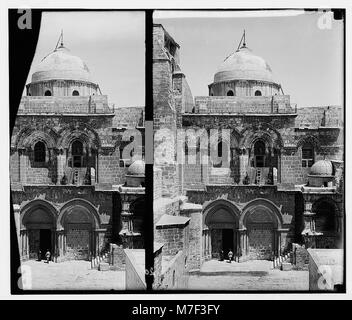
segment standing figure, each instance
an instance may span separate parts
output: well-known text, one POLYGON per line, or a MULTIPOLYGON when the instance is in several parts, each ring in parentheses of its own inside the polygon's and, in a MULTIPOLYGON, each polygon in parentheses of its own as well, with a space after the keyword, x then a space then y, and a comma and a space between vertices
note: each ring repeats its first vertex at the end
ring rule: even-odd
POLYGON ((229 249, 228 255, 229 261, 230 264, 231 262, 233 257, 233 253, 231 249, 229 249))
POLYGON ((49 263, 51 255, 50 251, 49 250, 48 248, 45 255, 46 259, 46 263, 49 263))
POLYGON ((219 255, 219 260, 222 261, 224 260, 224 251, 222 250, 220 250, 219 255))

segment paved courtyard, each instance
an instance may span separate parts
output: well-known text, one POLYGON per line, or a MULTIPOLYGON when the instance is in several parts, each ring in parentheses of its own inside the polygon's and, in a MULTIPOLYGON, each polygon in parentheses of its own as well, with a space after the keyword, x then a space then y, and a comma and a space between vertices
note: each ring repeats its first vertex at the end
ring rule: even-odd
MULTIPOLYGON (((47 263, 31 260, 22 264, 26 270, 22 273, 24 277, 31 275, 31 289, 34 290, 112 290, 125 290, 125 271, 99 271, 91 268, 89 261, 71 261, 56 263, 52 262, 48 264, 47 263)), ((24 285, 24 289, 29 288, 30 282, 25 277, 24 285)))
POLYGON ((212 260, 204 263, 199 272, 192 274, 189 279, 189 289, 198 290, 259 290, 263 291, 270 290, 288 290, 292 291, 301 290, 309 290, 309 278, 308 271, 283 271, 272 268, 272 262, 262 260, 243 262, 239 263, 235 262, 230 263, 223 261, 212 260))

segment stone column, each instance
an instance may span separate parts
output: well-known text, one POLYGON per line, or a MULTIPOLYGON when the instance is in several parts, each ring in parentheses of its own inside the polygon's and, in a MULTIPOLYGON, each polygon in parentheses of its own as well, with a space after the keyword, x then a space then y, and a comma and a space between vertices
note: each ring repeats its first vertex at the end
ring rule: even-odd
POLYGON ((277 182, 280 183, 281 183, 281 150, 278 149, 277 151, 277 155, 278 159, 277 162, 278 166, 277 171, 277 182))
POLYGON ((26 176, 27 162, 27 156, 25 150, 26 149, 20 149, 18 150, 19 156, 19 180, 21 183, 25 183, 27 180, 26 176))
POLYGON ((29 248, 28 239, 28 230, 24 229, 25 230, 22 230, 23 239, 22 252, 22 259, 27 260, 29 257, 29 253, 28 246, 29 248))
POLYGON ((247 230, 243 228, 244 229, 238 229, 239 239, 239 247, 240 249, 239 256, 243 257, 247 255, 247 249, 246 232, 247 230))
POLYGON ((62 177, 64 176, 66 164, 66 153, 61 149, 62 150, 58 150, 57 161, 57 169, 58 181, 61 181, 62 177))
POLYGON ((63 259, 64 255, 64 232, 63 230, 59 230, 56 232, 57 236, 57 244, 58 246, 57 250, 58 254, 60 260, 63 259))
POLYGON ((287 239, 287 236, 289 232, 289 228, 282 228, 277 230, 280 234, 279 243, 280 253, 283 254, 282 248, 284 243, 284 239, 287 239))
POLYGON ((20 258, 21 260, 23 256, 24 242, 24 236, 23 231, 20 231, 20 237, 19 248, 20 254, 20 258))

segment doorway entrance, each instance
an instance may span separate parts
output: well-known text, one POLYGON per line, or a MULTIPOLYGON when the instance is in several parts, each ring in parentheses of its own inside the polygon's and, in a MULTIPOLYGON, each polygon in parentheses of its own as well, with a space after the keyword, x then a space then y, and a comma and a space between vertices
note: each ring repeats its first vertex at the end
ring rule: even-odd
POLYGON ((233 229, 222 229, 222 249, 224 253, 224 254, 226 258, 230 249, 234 252, 234 234, 233 229))
POLYGON ((40 229, 39 243, 39 247, 41 252, 41 259, 45 259, 45 254, 47 251, 48 250, 50 251, 51 255, 53 255, 52 248, 52 243, 51 238, 52 240, 52 234, 50 229, 40 229))
POLYGON ((255 162, 254 166, 257 167, 265 167, 265 144, 263 141, 259 140, 255 142, 254 147, 254 156, 255 162))

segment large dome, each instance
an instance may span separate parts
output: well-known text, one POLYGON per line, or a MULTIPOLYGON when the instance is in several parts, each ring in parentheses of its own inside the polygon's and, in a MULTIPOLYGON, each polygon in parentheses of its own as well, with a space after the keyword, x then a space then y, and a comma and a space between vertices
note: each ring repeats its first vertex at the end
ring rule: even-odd
POLYGON ((219 67, 214 77, 214 83, 226 81, 239 80, 253 80, 270 82, 274 82, 271 69, 267 62, 262 58, 253 54, 251 50, 245 46, 243 46, 228 57, 219 67))
POLYGON ((35 82, 51 80, 71 80, 91 82, 89 69, 82 59, 76 56, 72 55, 68 49, 61 45, 51 53, 44 58, 38 65, 35 70, 32 76, 32 82, 35 82))

